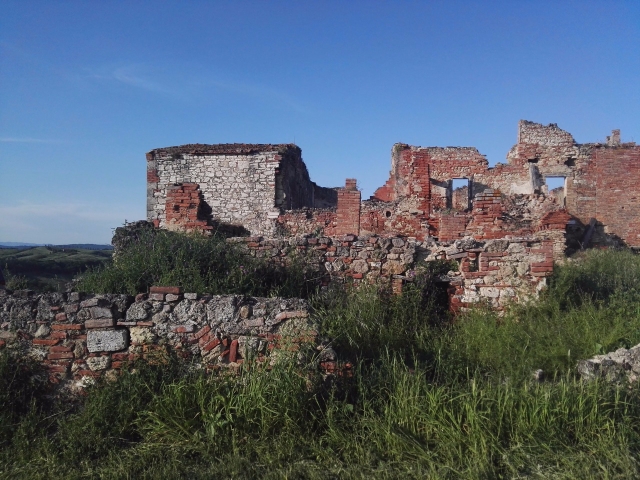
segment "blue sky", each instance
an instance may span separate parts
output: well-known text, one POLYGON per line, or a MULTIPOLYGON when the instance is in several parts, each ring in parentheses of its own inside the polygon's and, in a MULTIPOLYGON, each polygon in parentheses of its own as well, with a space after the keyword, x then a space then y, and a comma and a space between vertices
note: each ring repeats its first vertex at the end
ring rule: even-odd
POLYGON ((623 141, 640 141, 640 2, 634 1, 366 1, 58 1, 2 0, 0 20, 0 240, 40 243, 109 243, 113 227, 145 217, 145 153, 153 148, 190 143, 298 143, 313 180, 324 186, 341 186, 347 177, 356 177, 365 198, 386 181, 390 167, 390 149, 395 142, 426 146, 476 146, 493 164, 502 160, 516 140, 518 119, 557 124, 572 133, 578 142, 603 141, 613 128, 621 128, 623 141))

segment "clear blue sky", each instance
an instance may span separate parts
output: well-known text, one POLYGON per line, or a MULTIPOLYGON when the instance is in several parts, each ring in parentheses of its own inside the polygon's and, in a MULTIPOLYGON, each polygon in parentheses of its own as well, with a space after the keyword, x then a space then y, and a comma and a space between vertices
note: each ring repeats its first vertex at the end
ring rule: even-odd
POLYGON ((110 242, 113 227, 145 217, 145 153, 153 148, 190 143, 298 143, 313 180, 324 186, 340 186, 348 176, 357 178, 365 198, 386 181, 390 167, 390 149, 395 142, 426 146, 475 146, 494 164, 503 160, 516 139, 518 119, 557 124, 572 133, 578 142, 603 141, 613 128, 621 128, 623 141, 640 141, 640 1, 515 1, 238 1, 1 1, 0 6, 0 240, 40 243, 110 242))

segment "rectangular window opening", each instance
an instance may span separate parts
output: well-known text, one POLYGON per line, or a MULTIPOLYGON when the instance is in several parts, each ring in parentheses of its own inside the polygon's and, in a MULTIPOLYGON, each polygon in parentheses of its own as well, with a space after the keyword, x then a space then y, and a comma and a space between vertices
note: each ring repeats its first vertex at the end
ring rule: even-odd
POLYGON ((462 212, 469 211, 471 207, 471 203, 470 180, 467 178, 455 178, 450 181, 451 187, 451 207, 453 210, 462 212))
POLYGON ((544 193, 555 200, 560 206, 565 206, 566 202, 566 177, 562 177, 547 176, 545 179, 545 186, 546 190, 544 193))

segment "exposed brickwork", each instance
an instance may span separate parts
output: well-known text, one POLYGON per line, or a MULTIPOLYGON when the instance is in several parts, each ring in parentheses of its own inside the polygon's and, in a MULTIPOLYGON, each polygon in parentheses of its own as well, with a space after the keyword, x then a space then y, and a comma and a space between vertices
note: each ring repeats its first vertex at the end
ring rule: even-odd
POLYGON ((345 188, 338 190, 337 207, 335 235, 342 235, 351 234, 358 235, 360 230, 360 211, 361 193, 356 189, 356 179, 347 179, 345 188))
MULTIPOLYGON (((517 142, 507 154, 507 163, 489 167, 487 159, 473 147, 424 147, 395 144, 391 153, 391 171, 387 181, 370 199, 362 202, 354 179, 348 179, 344 188, 326 189, 311 183, 299 149, 294 145, 189 145, 154 150, 147 155, 148 203, 149 218, 157 226, 171 228, 172 224, 184 229, 198 229, 202 221, 211 226, 213 219, 242 225, 255 234, 285 237, 305 235, 339 238, 343 236, 386 238, 402 237, 417 242, 438 242, 445 245, 469 238, 477 242, 524 239, 528 242, 543 242, 555 261, 561 261, 567 248, 567 227, 571 229, 574 248, 578 248, 580 234, 593 220, 596 230, 590 245, 624 244, 640 248, 640 146, 622 142, 620 130, 614 130, 604 143, 578 144, 571 135, 554 124, 543 125, 523 120, 518 125, 517 142), (196 216, 197 199, 183 187, 190 184, 198 184, 201 190, 200 205, 211 209, 210 218, 204 218, 202 206, 196 216), (546 181, 553 176, 563 178, 564 186, 550 192, 546 181), (468 186, 454 190, 454 179, 467 179, 468 186)), ((550 265, 532 265, 526 274, 548 273, 550 265)), ((469 252, 468 261, 472 264, 484 261, 480 252, 469 252)), ((538 289, 536 281, 528 284, 538 289)))
POLYGON ((183 183, 168 188, 166 202, 165 206, 166 210, 165 225, 167 229, 174 230, 182 230, 188 232, 198 231, 205 232, 212 230, 213 226, 208 225, 207 220, 202 218, 201 207, 202 209, 202 197, 198 185, 194 183, 183 183))
POLYGON ((441 241, 446 241, 457 240, 464 236, 465 230, 470 218, 468 215, 457 214, 455 215, 441 215, 439 218, 440 223, 438 233, 438 239, 441 241))

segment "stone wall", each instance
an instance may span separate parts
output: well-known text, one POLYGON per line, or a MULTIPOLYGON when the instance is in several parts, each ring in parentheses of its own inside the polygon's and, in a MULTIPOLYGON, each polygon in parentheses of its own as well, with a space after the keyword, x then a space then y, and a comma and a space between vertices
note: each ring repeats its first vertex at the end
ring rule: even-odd
MULTIPOLYGON (((0 291, 0 349, 8 349, 32 358, 45 366, 52 382, 77 387, 84 385, 88 379, 114 374, 133 361, 165 362, 171 353, 191 360, 195 368, 215 369, 222 368, 236 368, 249 358, 261 362, 270 362, 275 358, 273 352, 298 349, 303 344, 316 345, 317 330, 311 319, 307 302, 299 299, 261 298, 234 296, 215 296, 184 293, 177 287, 152 287, 150 294, 141 294, 134 298, 123 295, 99 295, 75 293, 57 293, 37 294, 31 291, 0 291)), ((336 360, 325 355, 327 361, 336 360)), ((324 365, 330 369, 336 365, 324 365)))
POLYGON ((314 198, 318 197, 318 206, 328 206, 336 195, 334 189, 324 189, 311 181, 306 167, 301 157, 301 151, 297 146, 289 144, 277 145, 249 145, 245 144, 205 145, 196 144, 156 149, 147 154, 147 219, 162 228, 171 227, 171 219, 175 225, 179 225, 172 213, 172 205, 167 204, 171 192, 182 185, 197 184, 201 193, 202 203, 206 205, 207 218, 198 218, 211 224, 217 222, 242 226, 252 233, 274 234, 277 216, 284 210, 316 206, 314 198))
POLYGON ((459 269, 449 272, 448 280, 450 284, 450 309, 456 312, 478 303, 484 303, 497 310, 502 309, 510 303, 517 302, 530 298, 546 285, 546 278, 552 274, 554 262, 552 241, 541 237, 531 236, 527 237, 484 241, 480 242, 469 239, 459 240, 449 245, 436 245, 427 252, 426 261, 441 259, 455 260, 459 265, 459 269))
POLYGON ((351 279, 357 283, 364 281, 370 283, 395 283, 396 287, 402 283, 403 278, 416 264, 416 249, 422 244, 414 239, 396 237, 392 238, 379 237, 375 235, 347 235, 336 237, 302 235, 287 238, 239 237, 228 240, 244 247, 251 255, 282 263, 289 262, 297 256, 302 257, 320 277, 322 284, 327 285, 331 282, 351 279))
MULTIPOLYGON (((317 237, 307 235, 282 239, 271 239, 259 237, 242 237, 228 240, 243 245, 252 255, 285 264, 297 255, 303 257, 321 277, 321 283, 327 285, 332 282, 349 280, 357 284, 364 282, 391 286, 395 292, 400 292, 404 283, 412 281, 418 271, 428 262, 436 260, 455 260, 459 265, 440 281, 451 284, 450 297, 450 306, 454 313, 475 303, 483 301, 498 309, 502 309, 510 302, 519 301, 537 293, 546 283, 546 278, 552 274, 555 257, 554 245, 563 243, 564 231, 551 228, 552 223, 548 223, 547 228, 523 237, 513 236, 505 239, 478 241, 468 237, 450 242, 420 241, 414 238, 398 237, 388 238, 375 235, 346 235, 342 237, 317 237)), ((549 222, 556 221, 549 217, 549 222)))

